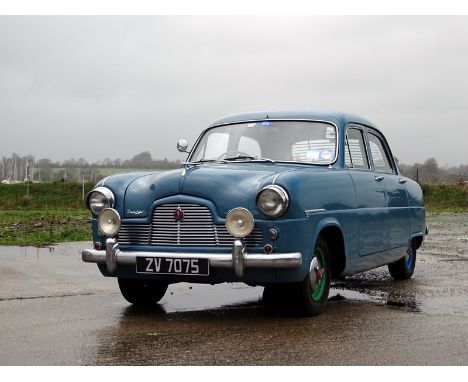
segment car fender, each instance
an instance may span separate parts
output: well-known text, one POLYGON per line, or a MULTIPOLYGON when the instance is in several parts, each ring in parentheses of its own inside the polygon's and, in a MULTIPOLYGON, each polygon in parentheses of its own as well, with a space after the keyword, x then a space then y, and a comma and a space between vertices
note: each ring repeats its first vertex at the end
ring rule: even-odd
MULTIPOLYGON (((313 252, 314 247, 318 237, 319 237, 321 231, 326 228, 329 227, 334 227, 339 229, 343 236, 344 238, 342 227, 338 220, 334 217, 330 216, 325 216, 319 220, 316 225, 313 239, 312 243, 312 247, 308 252, 306 258, 307 263, 310 263, 313 252)), ((346 247, 346 242, 345 244, 345 249, 346 247)))

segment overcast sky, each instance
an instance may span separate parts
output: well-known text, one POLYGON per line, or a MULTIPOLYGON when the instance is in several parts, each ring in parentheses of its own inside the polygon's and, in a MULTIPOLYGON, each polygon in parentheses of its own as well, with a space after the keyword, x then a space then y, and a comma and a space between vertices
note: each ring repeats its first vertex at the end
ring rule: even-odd
POLYGON ((192 144, 201 130, 214 120, 227 114, 252 111, 315 108, 333 109, 354 112, 371 120, 383 130, 396 156, 404 163, 422 162, 429 157, 435 157, 441 166, 468 163, 468 17, 407 17, 308 16, 304 17, 190 16, 88 16, 28 17, 1 16, 0 21, 0 156, 9 156, 13 153, 57 160, 83 157, 89 161, 107 158, 127 159, 143 151, 149 151, 154 158, 184 159, 176 150, 177 139, 185 138, 192 144))

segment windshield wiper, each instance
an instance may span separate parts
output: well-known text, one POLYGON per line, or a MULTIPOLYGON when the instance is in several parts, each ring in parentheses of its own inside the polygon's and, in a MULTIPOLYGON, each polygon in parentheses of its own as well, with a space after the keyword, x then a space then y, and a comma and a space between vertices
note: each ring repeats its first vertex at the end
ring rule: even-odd
POLYGON ((256 159, 255 157, 247 155, 237 155, 239 156, 225 158, 224 160, 227 161, 233 161, 237 160, 248 159, 252 160, 256 159))
POLYGON ((224 162, 225 160, 208 159, 202 159, 196 162, 197 163, 207 163, 220 162, 224 162))
POLYGON ((226 158, 223 160, 228 161, 245 160, 245 159, 253 161, 257 161, 266 162, 275 163, 275 161, 271 159, 267 158, 257 157, 246 155, 237 155, 239 156, 226 158))
POLYGON ((261 161, 266 162, 275 163, 275 160, 274 160, 267 158, 259 157, 261 158, 256 158, 253 160, 257 161, 261 161))
POLYGON ((182 165, 193 165, 193 166, 205 163, 226 163, 226 161, 224 159, 220 160, 212 159, 202 159, 195 162, 182 162, 182 165))
POLYGON ((182 165, 190 165, 194 166, 199 165, 205 163, 226 163, 235 161, 240 160, 246 160, 256 162, 262 162, 277 163, 273 160, 268 158, 262 158, 246 155, 239 155, 235 157, 230 157, 223 159, 218 160, 216 159, 202 159, 195 162, 182 162, 182 165))

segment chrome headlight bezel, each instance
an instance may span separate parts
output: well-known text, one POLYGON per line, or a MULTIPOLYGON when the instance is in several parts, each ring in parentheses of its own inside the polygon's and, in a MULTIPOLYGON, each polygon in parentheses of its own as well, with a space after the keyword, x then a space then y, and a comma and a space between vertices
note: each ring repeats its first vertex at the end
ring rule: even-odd
POLYGON ((289 206, 289 197, 286 191, 281 187, 277 185, 268 185, 260 190, 257 195, 256 200, 256 204, 260 211, 266 216, 270 218, 276 218, 282 216, 287 210, 289 206), (266 203, 268 202, 273 203, 272 207, 266 208, 266 203))
POLYGON ((98 229, 101 234, 109 237, 113 237, 117 235, 121 227, 121 219, 119 213, 115 209, 111 208, 105 208, 99 213, 98 218, 98 229))
POLYGON ((254 227, 254 220, 253 216, 250 211, 246 209, 241 207, 237 207, 229 211, 226 216, 225 224, 226 228, 231 235, 237 238, 243 238, 249 235, 253 231, 254 227))
POLYGON ((98 215, 102 211, 107 208, 114 208, 115 199, 114 195, 111 190, 105 187, 97 187, 89 192, 86 198, 86 207, 91 210, 92 214, 98 215), (98 197, 102 198, 102 203, 93 203, 92 197, 98 197))

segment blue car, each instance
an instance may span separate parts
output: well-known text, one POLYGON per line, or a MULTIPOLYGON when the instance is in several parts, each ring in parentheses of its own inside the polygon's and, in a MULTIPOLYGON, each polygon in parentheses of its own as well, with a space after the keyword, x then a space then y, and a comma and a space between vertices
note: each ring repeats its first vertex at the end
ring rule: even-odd
POLYGON ((96 263, 104 276, 117 277, 122 296, 132 304, 156 304, 164 295, 169 284, 180 282, 203 283, 241 282, 264 287, 265 302, 284 298, 304 315, 315 315, 321 312, 326 304, 332 279, 387 265, 393 279, 409 279, 415 270, 416 250, 421 246, 427 231, 422 191, 417 183, 401 175, 383 133, 371 122, 352 114, 324 111, 287 111, 234 115, 216 121, 203 132, 190 150, 185 139, 178 142, 178 150, 189 154, 183 168, 166 172, 117 174, 104 179, 88 194, 86 204, 91 211, 94 248, 82 251, 83 261, 96 263))

